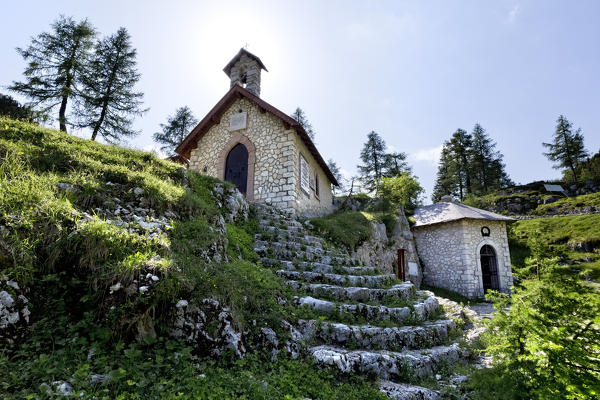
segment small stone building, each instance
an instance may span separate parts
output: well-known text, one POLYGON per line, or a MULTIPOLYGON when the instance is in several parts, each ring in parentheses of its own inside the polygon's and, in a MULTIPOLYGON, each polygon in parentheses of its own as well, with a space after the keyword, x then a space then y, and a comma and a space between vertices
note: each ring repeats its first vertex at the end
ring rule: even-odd
POLYGON ((338 183, 307 133, 297 121, 260 98, 261 71, 267 69, 259 58, 242 48, 235 57, 225 66, 224 71, 230 79, 230 89, 190 133, 174 151, 189 163, 189 168, 198 172, 232 182, 250 200, 272 204, 285 211, 300 215, 313 216, 326 214, 333 210, 332 186, 338 183))
POLYGON ((416 222, 412 229, 416 240, 417 250, 423 266, 423 282, 427 285, 448 289, 470 298, 483 297, 486 291, 490 289, 508 292, 513 283, 506 225, 512 219, 495 213, 456 203, 443 201, 435 204, 417 208, 414 215, 416 222))

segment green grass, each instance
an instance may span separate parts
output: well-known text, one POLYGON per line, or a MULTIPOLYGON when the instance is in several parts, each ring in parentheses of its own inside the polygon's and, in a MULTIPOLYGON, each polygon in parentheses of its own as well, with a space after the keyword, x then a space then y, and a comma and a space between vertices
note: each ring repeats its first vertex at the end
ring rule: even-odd
POLYGON ((540 239, 554 255, 561 256, 565 261, 570 262, 576 270, 582 271, 594 279, 600 279, 600 255, 596 252, 585 253, 576 251, 572 249, 579 244, 586 243, 597 249, 600 247, 600 214, 590 214, 592 215, 571 216, 551 217, 517 221, 509 225, 509 234, 512 264, 517 275, 523 267, 525 258, 531 254, 528 245, 528 240, 538 234, 540 239))
POLYGON ((394 211, 374 211, 372 212, 362 211, 362 214, 370 221, 378 223, 383 223, 386 227, 386 233, 388 238, 391 238, 393 231, 394 227, 398 220, 398 212, 394 211))
POLYGON ((372 235, 372 228, 370 223, 363 213, 355 211, 339 211, 332 214, 319 218, 314 218, 309 221, 315 228, 318 233, 333 243, 344 246, 349 250, 352 251, 362 243, 370 239, 372 235))
POLYGON ((14 345, 1 345, 0 357, 0 398, 54 398, 45 392, 53 380, 71 381, 77 397, 107 399, 152 398, 208 398, 221 399, 382 398, 374 383, 357 378, 347 379, 302 360, 291 360, 284 354, 274 363, 255 354, 240 362, 227 355, 217 361, 193 354, 191 347, 169 339, 169 323, 177 299, 197 300, 213 296, 230 309, 234 327, 245 333, 246 346, 250 349, 260 348, 260 327, 270 327, 285 339, 281 319, 292 320, 291 294, 272 271, 262 268, 253 249, 253 236, 258 230, 258 221, 253 214, 248 222, 220 225, 221 211, 211 191, 218 180, 185 170, 181 166, 145 152, 100 144, 27 123, 0 118, 0 278, 14 280, 28 290, 31 325, 24 340, 14 345), (151 209, 157 216, 169 211, 177 214, 160 233, 152 236, 114 223, 115 217, 104 210, 114 210, 118 204, 151 209), (108 288, 117 281, 125 287, 150 271, 161 278, 149 295, 125 294, 122 289, 117 296, 108 296, 108 288), (144 346, 135 344, 136 325, 151 319, 158 337, 148 337, 144 346), (93 373, 109 374, 107 383, 94 386, 88 382, 93 373), (142 199, 134 193, 135 187, 143 189, 142 199), (58 188, 59 183, 70 184, 67 189, 58 188))
POLYGON ((532 213, 536 215, 546 215, 551 210, 558 214, 565 213, 571 211, 575 211, 584 207, 588 207, 592 206, 596 207, 600 207, 600 192, 591 194, 572 197, 564 198, 551 203, 539 205, 532 213))
MULTIPOLYGON (((69 381, 74 390, 74 398, 92 399, 301 399, 305 398, 324 399, 386 399, 376 388, 376 382, 357 377, 344 377, 331 370, 323 370, 308 361, 290 359, 284 354, 272 362, 268 356, 257 353, 251 354, 245 359, 236 361, 226 354, 217 361, 194 355, 187 346, 179 342, 162 338, 148 346, 141 346, 120 341, 113 342, 108 332, 93 322, 93 316, 88 314, 78 323, 70 324, 64 313, 54 312, 38 322, 29 339, 13 352, 5 348, 0 349, 0 396, 4 399, 33 399, 64 398, 56 394, 47 394, 53 381, 69 381), (104 374, 106 379, 97 385, 89 384, 93 374, 104 374)), ((65 304, 54 303, 59 310, 65 304)))

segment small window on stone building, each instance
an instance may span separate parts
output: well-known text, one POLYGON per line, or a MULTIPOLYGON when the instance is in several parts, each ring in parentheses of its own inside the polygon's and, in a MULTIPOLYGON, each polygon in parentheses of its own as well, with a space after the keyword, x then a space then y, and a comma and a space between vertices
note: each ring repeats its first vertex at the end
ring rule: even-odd
POLYGON ((318 199, 319 197, 319 185, 318 172, 315 172, 315 195, 318 199))
POLYGON ((308 163, 304 157, 299 153, 299 168, 300 178, 299 180, 300 188, 305 192, 306 196, 309 196, 310 186, 310 176, 308 163))

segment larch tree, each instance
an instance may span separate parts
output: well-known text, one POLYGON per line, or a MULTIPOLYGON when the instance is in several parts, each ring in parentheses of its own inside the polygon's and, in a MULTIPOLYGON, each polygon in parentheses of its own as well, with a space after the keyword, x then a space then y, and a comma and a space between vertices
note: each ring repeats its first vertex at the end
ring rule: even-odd
POLYGON ((386 161, 386 146, 385 142, 375 131, 371 131, 367 137, 367 141, 364 145, 360 155, 361 160, 363 164, 358 166, 361 182, 365 188, 370 192, 374 191, 377 192, 379 179, 384 176, 386 161))
POLYGON ((88 58, 95 34, 93 27, 85 20, 78 22, 69 17, 62 16, 51 25, 51 32, 45 32, 32 39, 31 43, 26 49, 18 48, 16 49, 28 64, 24 72, 25 82, 14 82, 8 89, 24 95, 32 100, 31 105, 35 107, 41 107, 43 112, 48 112, 59 106, 58 115, 60 131, 66 132, 68 123, 67 114, 67 106, 69 101, 76 93, 76 88, 80 76, 88 66, 88 58))
POLYGON ((153 137, 156 142, 163 145, 160 149, 172 155, 175 149, 183 140, 195 126, 198 122, 191 110, 188 106, 184 106, 177 109, 172 117, 168 117, 166 124, 160 124, 162 132, 155 132, 153 137))
POLYGON ((136 69, 136 50, 131 46, 130 36, 125 28, 120 28, 116 33, 101 40, 97 43, 88 71, 82 75, 82 103, 78 113, 81 119, 81 126, 92 129, 91 140, 95 140, 99 134, 109 142, 117 142, 123 137, 135 136, 138 132, 132 129, 134 116, 143 114, 146 110, 141 108, 143 93, 134 91, 134 86, 140 80, 140 75, 136 69))
POLYGON ((314 141, 315 137, 315 132, 312 126, 308 120, 303 110, 299 107, 297 107, 295 111, 291 114, 291 117, 299 123, 303 128, 312 140, 314 141))
POLYGON ((575 184, 578 180, 578 166, 588 158, 588 154, 584 147, 584 139, 580 128, 573 132, 572 127, 572 123, 566 119, 563 115, 560 115, 557 121, 557 126, 554 134, 553 143, 543 143, 543 146, 547 148, 548 152, 543 154, 556 164, 552 167, 556 169, 567 169, 571 173, 575 184))

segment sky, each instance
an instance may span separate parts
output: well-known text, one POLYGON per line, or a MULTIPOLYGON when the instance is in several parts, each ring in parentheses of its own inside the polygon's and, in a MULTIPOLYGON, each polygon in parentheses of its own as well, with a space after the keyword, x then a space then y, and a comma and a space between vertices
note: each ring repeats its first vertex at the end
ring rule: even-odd
MULTIPOLYGON (((324 159, 334 159, 347 177, 355 175, 360 152, 370 130, 378 132, 391 151, 407 152, 412 169, 426 190, 425 203, 430 201, 441 146, 459 127, 469 131, 478 122, 497 143, 511 178, 518 183, 557 178, 561 175, 543 155, 542 142, 551 142, 558 115, 563 114, 584 134, 586 148, 593 154, 600 149, 600 1, 505 0, 487 1, 308 1, 131 1, 57 1, 12 1, 2 5, 4 17, 0 29, 0 90, 22 101, 26 99, 7 91, 6 87, 22 77, 25 64, 14 47, 27 47, 32 37, 49 30, 50 24, 61 14, 79 19, 87 18, 102 36, 112 34, 120 27, 128 28, 137 52, 138 69, 142 77, 137 87, 143 93, 148 113, 135 119, 135 128, 142 132, 127 145, 143 149, 157 148, 151 137, 177 108, 187 104, 200 120, 229 89, 229 80, 222 69, 242 46, 259 56, 269 71, 262 74, 261 99, 289 114, 301 106, 316 132, 316 145, 324 159)), ((89 136, 89 132, 81 131, 77 135, 89 136)))

